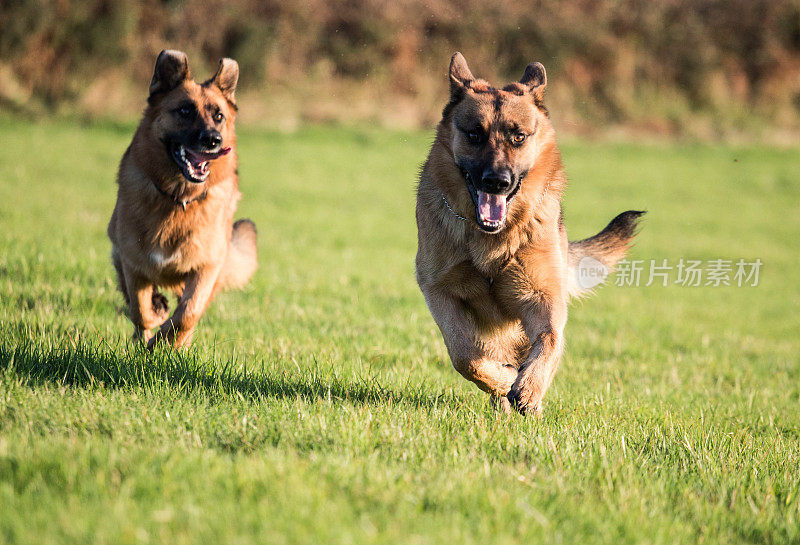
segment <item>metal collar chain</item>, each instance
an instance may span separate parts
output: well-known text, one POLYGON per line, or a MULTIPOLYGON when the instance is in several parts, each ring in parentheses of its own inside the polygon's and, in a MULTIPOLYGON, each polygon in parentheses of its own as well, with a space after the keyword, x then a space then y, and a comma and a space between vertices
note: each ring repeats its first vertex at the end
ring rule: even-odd
POLYGON ((546 186, 544 191, 537 202, 536 206, 535 204, 534 210, 538 209, 542 204, 549 190, 550 185, 549 181, 546 186))
POLYGON ((462 221, 467 221, 467 219, 454 211, 449 204, 444 194, 442 192, 442 199, 444 202, 448 210, 457 218, 462 221))
POLYGON ((184 211, 186 209, 186 205, 195 202, 203 200, 208 196, 208 189, 198 196, 192 199, 186 200, 178 200, 172 195, 165 191, 160 187, 157 184, 153 183, 153 185, 158 191, 158 192, 167 197, 171 200, 177 205, 181 205, 184 211))

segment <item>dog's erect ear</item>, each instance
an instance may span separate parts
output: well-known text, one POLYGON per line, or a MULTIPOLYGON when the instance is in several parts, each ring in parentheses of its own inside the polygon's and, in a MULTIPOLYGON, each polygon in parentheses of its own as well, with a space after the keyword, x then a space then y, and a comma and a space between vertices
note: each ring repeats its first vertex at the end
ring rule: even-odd
POLYGON ((528 87, 529 91, 537 101, 542 101, 544 92, 547 82, 546 74, 544 66, 540 62, 535 62, 528 65, 520 81, 520 83, 528 87))
POLYGON ((174 50, 163 50, 159 55, 156 61, 153 77, 149 88, 149 92, 151 96, 157 93, 167 92, 173 89, 190 77, 188 66, 188 59, 186 54, 180 51, 174 50))
POLYGON ((449 71, 450 85, 451 96, 458 94, 468 87, 471 82, 475 79, 468 66, 465 58, 460 52, 456 52, 451 59, 449 71))
POLYGON ((231 103, 235 103, 234 95, 239 75, 239 68, 238 64, 235 60, 228 58, 224 58, 220 60, 218 70, 214 76, 207 81, 204 85, 214 84, 220 89, 222 93, 231 103))

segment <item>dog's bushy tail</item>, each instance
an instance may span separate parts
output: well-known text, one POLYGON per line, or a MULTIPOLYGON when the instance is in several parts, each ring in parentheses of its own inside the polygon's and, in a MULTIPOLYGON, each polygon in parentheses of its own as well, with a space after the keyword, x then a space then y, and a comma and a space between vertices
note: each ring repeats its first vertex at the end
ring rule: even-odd
POLYGON ((249 281, 257 268, 257 233, 255 225, 251 220, 243 219, 234 222, 228 255, 217 284, 218 289, 241 288, 249 281))
POLYGON ((610 274, 614 267, 625 255, 635 234, 641 217, 646 212, 630 210, 622 213, 615 217, 601 232, 587 239, 569 242, 568 261, 568 290, 571 297, 581 297, 591 293, 594 287, 603 281, 595 275, 599 272, 610 274))

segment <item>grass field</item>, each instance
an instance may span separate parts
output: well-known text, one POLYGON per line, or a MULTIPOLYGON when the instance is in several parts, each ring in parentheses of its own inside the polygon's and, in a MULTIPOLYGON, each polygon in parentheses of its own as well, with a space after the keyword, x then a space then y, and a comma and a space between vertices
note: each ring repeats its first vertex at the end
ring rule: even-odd
POLYGON ((202 320, 191 352, 147 354, 127 340, 131 330, 113 281, 105 228, 115 197, 114 172, 134 127, 28 124, 0 118, 4 149, 0 157, 0 542, 17 544, 352 543, 800 543, 800 307, 798 151, 689 145, 659 146, 568 142, 562 146, 572 185, 565 200, 566 223, 572 239, 596 233, 615 213, 632 207, 649 209, 633 259, 762 259, 758 287, 606 286, 592 299, 573 305, 567 330, 568 352, 546 402, 543 420, 498 416, 484 395, 454 372, 413 277, 415 177, 432 135, 320 128, 286 134, 240 131, 241 215, 254 219, 259 228, 260 270, 247 290, 221 295, 202 320))

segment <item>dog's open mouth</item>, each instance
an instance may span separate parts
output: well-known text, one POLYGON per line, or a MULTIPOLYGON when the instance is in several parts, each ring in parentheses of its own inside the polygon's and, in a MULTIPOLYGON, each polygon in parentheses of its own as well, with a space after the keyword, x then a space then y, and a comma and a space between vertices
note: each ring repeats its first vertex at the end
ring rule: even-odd
POLYGON ((483 231, 494 234, 502 230, 505 225, 507 219, 508 209, 520 186, 518 182, 512 190, 512 191, 506 194, 489 193, 478 189, 474 186, 470 174, 466 173, 466 179, 469 190, 476 208, 476 218, 478 225, 483 231))
POLYGON ((175 143, 171 147, 171 151, 170 155, 179 167, 182 173, 187 180, 194 183, 203 183, 207 178, 210 172, 210 162, 215 159, 228 154, 232 148, 228 147, 223 147, 215 152, 205 152, 192 150, 180 144, 175 143))
POLYGON ((507 196, 503 195, 486 193, 477 189, 477 215, 479 222, 484 229, 491 231, 499 230, 505 221, 507 213, 507 196))

